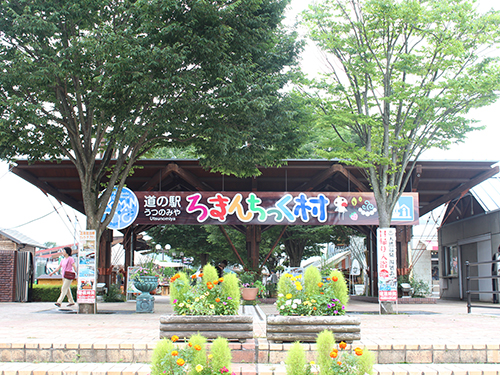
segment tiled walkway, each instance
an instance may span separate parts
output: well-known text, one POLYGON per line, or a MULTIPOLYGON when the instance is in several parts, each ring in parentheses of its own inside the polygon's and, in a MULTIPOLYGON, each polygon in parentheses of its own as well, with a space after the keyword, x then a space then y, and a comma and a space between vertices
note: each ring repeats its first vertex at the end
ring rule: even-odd
MULTIPOLYGON (((154 314, 135 314, 135 303, 100 303, 98 307, 99 313, 95 315, 76 314, 73 310, 67 309, 58 310, 52 303, 0 303, 0 374, 18 375, 25 374, 136 374, 146 375, 149 371, 148 365, 129 363, 147 357, 147 351, 153 348, 159 336, 159 315, 171 313, 168 297, 156 296, 154 314), (96 353, 106 352, 108 356, 116 356, 116 363, 29 363, 30 353, 43 353, 48 347, 51 353, 67 353, 70 348, 96 353), (22 360, 12 357, 16 348, 22 349, 23 360, 28 362, 7 363, 22 360), (133 351, 135 356, 130 360, 133 351)), ((378 315, 378 304, 351 300, 348 312, 361 318, 361 340, 352 344, 390 353, 419 353, 426 356, 426 361, 435 361, 440 353, 458 353, 455 355, 477 355, 477 362, 490 362, 486 364, 424 364, 416 365, 398 364, 376 365, 375 373, 380 375, 435 374, 458 374, 500 375, 500 309, 490 309, 474 308, 472 314, 467 314, 466 303, 461 301, 439 301, 435 304, 398 306, 399 315, 378 315)), ((270 364, 252 364, 236 365, 235 372, 245 374, 284 374, 284 367, 278 362, 270 364)), ((276 313, 275 307, 271 304, 260 304, 254 320, 254 330, 256 337, 265 337, 265 321, 262 315, 276 313)), ((258 345, 268 340, 260 339, 258 345)))

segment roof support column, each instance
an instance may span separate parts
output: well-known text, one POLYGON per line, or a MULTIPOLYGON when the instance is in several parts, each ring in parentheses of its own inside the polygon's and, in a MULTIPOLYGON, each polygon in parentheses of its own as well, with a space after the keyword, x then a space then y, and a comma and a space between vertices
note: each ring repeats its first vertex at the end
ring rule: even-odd
POLYGON ((253 270, 257 270, 259 266, 259 254, 261 238, 261 225, 246 225, 246 241, 247 257, 249 261, 249 268, 253 270))

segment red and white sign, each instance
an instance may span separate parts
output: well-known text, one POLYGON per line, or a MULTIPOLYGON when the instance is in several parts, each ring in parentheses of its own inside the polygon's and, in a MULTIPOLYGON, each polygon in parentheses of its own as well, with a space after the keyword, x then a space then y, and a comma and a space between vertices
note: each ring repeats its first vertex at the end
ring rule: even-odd
POLYGON ((95 262, 96 246, 96 230, 86 230, 81 232, 80 230, 78 260, 78 276, 77 299, 77 303, 84 303, 93 304, 96 300, 96 266, 95 262))
POLYGON ((397 301, 397 274, 396 251, 396 228, 386 228, 382 229, 378 228, 377 231, 378 269, 378 279, 379 301, 397 301))

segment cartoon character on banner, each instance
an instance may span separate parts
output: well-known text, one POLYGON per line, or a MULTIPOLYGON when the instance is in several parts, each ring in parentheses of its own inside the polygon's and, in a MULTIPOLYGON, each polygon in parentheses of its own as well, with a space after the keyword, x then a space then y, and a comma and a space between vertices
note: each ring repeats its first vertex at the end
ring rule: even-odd
POLYGON ((339 196, 334 200, 334 202, 333 203, 335 207, 335 212, 338 212, 340 215, 341 220, 344 220, 344 216, 347 211, 348 202, 346 198, 339 196))

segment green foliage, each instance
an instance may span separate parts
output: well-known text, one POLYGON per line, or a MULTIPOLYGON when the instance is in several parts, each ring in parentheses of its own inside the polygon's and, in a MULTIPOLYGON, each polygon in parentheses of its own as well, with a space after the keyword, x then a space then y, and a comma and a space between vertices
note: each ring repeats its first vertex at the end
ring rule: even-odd
POLYGON ((230 6, 220 1, 130 1, 76 0, 68 2, 51 0, 0 2, 0 72, 0 158, 8 160, 26 156, 29 160, 69 158, 75 165, 82 183, 83 202, 89 229, 97 229, 97 241, 112 217, 106 206, 115 186, 122 188, 137 159, 153 148, 166 146, 195 151, 204 167, 223 173, 250 176, 260 174, 256 166, 274 166, 287 157, 293 157, 302 139, 301 123, 302 113, 296 109, 293 99, 282 90, 293 76, 300 47, 295 34, 288 34, 280 27, 287 1, 236 2, 230 6))
POLYGON ((317 347, 317 364, 319 367, 319 373, 323 375, 331 375, 332 373, 330 368, 331 360, 330 353, 335 344, 335 339, 332 331, 325 330, 319 333, 316 341, 317 347))
MULTIPOLYGON (((60 295, 61 291, 61 285, 48 285, 34 284, 32 292, 32 302, 55 302, 60 295)), ((77 286, 71 284, 71 292, 75 298, 76 295, 77 286)))
POLYGON ((236 311, 238 311, 241 301, 241 295, 239 285, 239 281, 235 273, 229 273, 224 275, 224 281, 222 285, 224 295, 228 296, 232 296, 232 298, 236 307, 236 311))
POLYGON ((324 0, 316 3, 303 13, 303 22, 308 29, 308 35, 325 54, 331 71, 305 83, 303 88, 315 112, 314 132, 320 134, 315 141, 316 153, 327 158, 336 158, 364 169, 375 195, 381 228, 389 227, 393 210, 401 192, 405 189, 413 167, 423 151, 433 147, 446 149, 451 144, 463 141, 469 132, 481 128, 467 114, 471 109, 490 105, 497 100, 500 87, 500 60, 497 54, 491 54, 500 44, 500 13, 496 11, 479 14, 474 0, 403 1, 395 0, 324 0))
POLYGON ((210 264, 206 264, 203 268, 203 275, 202 279, 204 284, 211 282, 218 279, 218 273, 214 266, 213 266, 210 264))
POLYGON ((251 270, 247 270, 249 271, 244 271, 239 273, 238 276, 239 279, 242 287, 254 287, 254 283, 258 280, 259 280, 259 273, 251 270))
POLYGON ((163 339, 158 341, 154 349, 152 354, 151 371, 151 375, 163 375, 165 366, 164 363, 164 359, 170 357, 172 352, 174 349, 174 345, 172 341, 167 339, 163 339))
POLYGON ((325 283, 319 282, 317 286, 318 290, 317 294, 308 293, 302 284, 302 275, 295 276, 285 273, 280 278, 278 284, 278 289, 277 308, 280 315, 312 315, 316 316, 331 315, 344 315, 346 311, 346 305, 340 302, 336 296, 335 292, 343 288, 337 286, 337 282, 343 282, 339 280, 325 283))
POLYGON ((346 306, 349 300, 349 295, 347 283, 343 274, 341 271, 334 269, 330 274, 330 278, 332 282, 331 285, 333 293, 340 302, 341 304, 346 306))
POLYGON ((305 352, 302 346, 299 342, 294 342, 290 348, 285 361, 286 369, 286 375, 301 375, 306 374, 306 359, 305 352))
POLYGON ((398 286, 400 287, 402 283, 406 283, 410 284, 411 288, 413 288, 413 297, 418 298, 425 298, 431 294, 431 289, 429 285, 424 281, 420 279, 414 277, 410 277, 410 275, 402 275, 398 277, 398 286))
POLYGON ((108 289, 106 294, 103 295, 103 301, 106 302, 125 302, 126 298, 121 292, 120 286, 116 284, 111 284, 108 289))
POLYGON ((181 271, 176 274, 171 278, 170 283, 170 295, 171 301, 178 300, 183 301, 185 296, 188 292, 190 288, 190 282, 188 277, 185 273, 181 271), (175 278, 175 283, 174 281, 175 278))
POLYGON ((211 360, 213 368, 218 368, 220 369, 225 367, 230 371, 231 362, 232 358, 228 340, 222 337, 218 337, 213 341, 211 346, 210 351, 213 356, 212 360, 211 360))
POLYGON ((320 289, 320 283, 322 280, 321 275, 319 271, 316 267, 310 267, 306 268, 304 275, 304 286, 306 291, 306 295, 310 297, 312 296, 319 295, 320 289))
MULTIPOLYGON (((203 336, 199 334, 195 334, 190 337, 190 338, 189 342, 197 349, 197 345, 199 346, 200 350, 195 350, 194 353, 193 358, 192 356, 193 363, 204 363, 206 360, 207 353, 206 352, 206 347, 207 339, 203 336)), ((190 374, 196 374, 196 370, 195 368, 191 368, 190 370, 190 374)))

